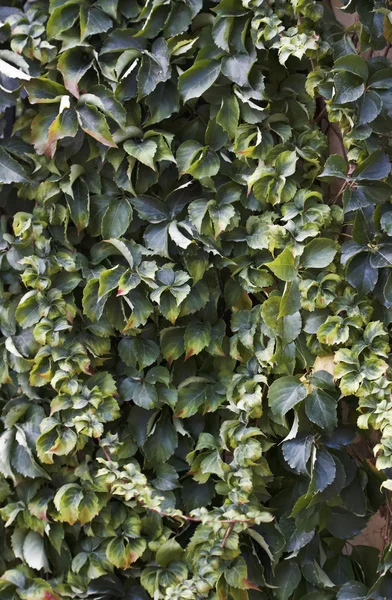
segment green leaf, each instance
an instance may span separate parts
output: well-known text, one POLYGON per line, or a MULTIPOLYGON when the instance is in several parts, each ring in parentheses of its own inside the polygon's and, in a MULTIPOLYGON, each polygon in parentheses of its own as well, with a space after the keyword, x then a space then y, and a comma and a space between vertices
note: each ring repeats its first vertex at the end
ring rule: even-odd
POLYGON ((209 213, 214 226, 215 238, 217 238, 221 232, 226 230, 229 225, 231 220, 235 215, 235 210, 233 206, 229 204, 222 204, 209 207, 209 213))
POLYGON ((289 600, 299 584, 301 579, 301 574, 298 565, 293 562, 285 561, 280 563, 276 568, 273 583, 276 587, 275 594, 279 600, 289 600))
MULTIPOLYGON (((203 149, 202 155, 196 160, 192 164, 187 170, 186 172, 190 174, 197 179, 201 179, 214 176, 219 172, 220 161, 218 155, 214 152, 207 149, 203 149)), ((224 205, 225 208, 230 205, 224 205)), ((228 207, 232 209, 233 211, 232 207, 228 207)))
POLYGON ((52 159, 55 154, 58 141, 69 137, 73 138, 76 136, 79 128, 77 118, 76 111, 73 109, 66 109, 57 116, 51 124, 48 131, 48 140, 44 153, 52 159))
POLYGON ((21 299, 16 309, 15 316, 18 323, 24 328, 30 327, 38 322, 40 318, 40 310, 39 299, 38 295, 36 291, 30 291, 25 294, 21 299))
POLYGON ((169 215, 168 210, 165 204, 159 199, 142 196, 138 198, 131 198, 130 200, 132 204, 136 209, 140 217, 140 218, 144 219, 150 223, 159 223, 163 221, 169 220, 169 215))
POLYGON ((275 162, 275 170, 277 175, 281 177, 287 177, 293 175, 295 172, 296 167, 296 163, 298 159, 296 153, 292 151, 287 151, 280 153, 275 162))
POLYGON ((159 404, 157 392, 154 386, 147 381, 137 381, 131 378, 127 378, 121 383, 120 388, 121 396, 124 401, 133 400, 136 405, 148 410, 157 407, 159 404))
POLYGON ((270 387, 268 393, 269 405, 274 415, 283 416, 306 397, 306 388, 297 377, 291 377, 281 377, 274 381, 270 387))
POLYGON ((237 98, 233 95, 229 96, 226 96, 222 99, 221 106, 217 114, 216 119, 217 122, 228 135, 230 139, 233 139, 236 135, 240 112, 237 98))
POLYGON ((317 449, 316 458, 313 468, 311 483, 311 489, 315 492, 321 492, 334 482, 336 474, 336 464, 332 456, 324 449, 317 449))
POLYGON ((218 450, 214 450, 211 452, 209 452, 207 456, 201 461, 200 465, 200 469, 203 474, 215 474, 222 478, 224 477, 223 462, 220 457, 218 450))
POLYGON ((390 67, 384 68, 378 70, 371 75, 368 81, 368 87, 372 89, 389 89, 392 84, 392 72, 390 67))
POLYGON ((328 316, 324 323, 318 328, 317 334, 317 338, 322 344, 331 345, 340 344, 346 342, 349 336, 349 329, 342 318, 337 316, 328 316))
POLYGON ((305 246, 304 251, 301 257, 301 267, 306 268, 326 268, 333 260, 337 251, 337 246, 334 241, 326 238, 318 238, 311 241, 305 246))
POLYGON ((337 154, 333 154, 327 158, 322 173, 318 175, 319 178, 330 177, 335 177, 343 179, 346 179, 347 173, 347 163, 345 159, 341 156, 337 154))
POLYGON ((78 505, 78 520, 81 526, 92 521, 92 519, 100 512, 100 507, 97 495, 91 491, 86 491, 83 493, 83 497, 78 505))
POLYGON ((59 514, 59 520, 68 523, 72 525, 77 522, 79 515, 79 506, 83 498, 83 494, 79 485, 71 483, 62 486, 57 492, 54 498, 54 504, 59 514))
POLYGON ((294 471, 301 474, 307 474, 307 464, 310 458, 313 441, 313 437, 309 436, 303 436, 285 441, 282 445, 282 452, 285 460, 294 471))
POLYGON ((340 539, 351 539, 359 534, 364 528, 366 524, 366 519, 349 512, 343 508, 335 507, 331 512, 329 520, 326 527, 331 534, 340 539))
POLYGON ((26 536, 23 543, 23 557, 25 561, 31 568, 39 570, 42 569, 46 572, 50 571, 48 559, 45 549, 44 538, 35 531, 29 531, 26 536))
POLYGON ((91 35, 106 32, 112 27, 112 19, 96 6, 89 7, 91 8, 81 7, 80 18, 81 40, 83 41, 91 35))
POLYGON ((84 52, 78 47, 67 50, 61 54, 58 63, 58 70, 63 74, 64 84, 66 89, 77 98, 79 98, 79 89, 78 85, 81 78, 85 75, 92 65, 92 57, 88 52, 84 51, 84 52))
POLYGON ((295 279, 291 281, 286 283, 283 295, 280 301, 278 319, 285 316, 289 316, 294 314, 299 311, 301 307, 300 300, 299 281, 295 279))
POLYGON ((151 139, 143 140, 137 141, 133 140, 127 140, 124 144, 124 150, 131 156, 153 170, 155 170, 154 158, 157 152, 158 146, 156 142, 151 139))
POLYGON ((195 321, 188 324, 186 328, 184 337, 185 351, 185 361, 192 356, 198 354, 209 345, 211 336, 211 327, 209 323, 203 323, 195 321))
POLYGON ((78 233, 87 227, 89 222, 90 208, 90 201, 89 188, 82 178, 79 177, 74 183, 72 187, 72 195, 66 195, 71 217, 77 228, 78 233))
POLYGON ((126 244, 122 241, 118 239, 112 238, 105 240, 105 242, 114 246, 124 257, 127 261, 131 269, 132 269, 134 265, 133 261, 133 257, 129 249, 126 244))
POLYGON ((352 174, 352 177, 357 180, 376 180, 378 181, 387 177, 391 170, 391 164, 387 155, 382 150, 378 150, 372 153, 369 157, 359 164, 352 174))
POLYGON ((185 102, 193 98, 198 98, 204 94, 213 84, 216 80, 220 72, 221 66, 218 61, 209 59, 204 59, 198 61, 181 75, 179 79, 179 89, 180 93, 183 97, 185 102))
POLYGON ((177 446, 177 432, 168 413, 166 410, 156 422, 143 447, 147 460, 154 464, 165 463, 174 453, 177 446))
POLYGON ((371 122, 375 120, 380 113, 382 109, 382 102, 379 94, 369 89, 364 95, 361 100, 358 118, 358 124, 363 125, 371 122))
POLYGON ((28 94, 30 103, 33 104, 60 102, 61 97, 67 94, 67 90, 64 86, 44 77, 39 77, 37 78, 33 78, 24 84, 24 86, 28 94))
POLYGON ((102 236, 105 238, 118 238, 125 234, 132 220, 132 208, 127 198, 121 198, 117 197, 110 200, 108 208, 102 219, 102 236))
POLYGON ((154 90, 145 100, 146 103, 150 110, 150 116, 145 125, 152 125, 170 117, 174 113, 179 111, 179 95, 176 87, 170 80, 163 83, 159 83, 154 90))
POLYGON ((79 6, 73 3, 68 2, 65 4, 55 8, 50 16, 46 26, 47 35, 49 39, 54 38, 59 38, 60 34, 72 27, 76 21, 79 15, 79 6))
POLYGON ((362 78, 349 72, 344 71, 337 73, 334 79, 335 87, 335 94, 333 100, 336 104, 345 104, 353 102, 359 99, 363 95, 365 88, 362 78))
POLYGON ((309 419, 323 429, 328 431, 333 429, 337 423, 337 404, 336 400, 323 390, 319 389, 315 389, 305 398, 305 412, 309 419))
POLYGON ((378 279, 378 270, 372 266, 370 253, 361 252, 352 258, 349 263, 346 270, 346 279, 359 293, 363 295, 368 293, 374 289, 378 279))
POLYGON ((339 591, 337 596, 337 600, 365 600, 368 596, 368 588, 362 583, 355 581, 349 581, 342 586, 339 591))
POLYGON ((87 104, 77 109, 78 118, 82 129, 89 135, 96 140, 106 146, 116 148, 117 146, 114 142, 106 120, 102 113, 93 105, 87 104))
POLYGON ((167 567, 171 561, 181 561, 184 555, 184 551, 178 542, 174 539, 169 539, 159 548, 156 554, 156 562, 163 567, 167 567))
POLYGON ((129 566, 129 561, 128 554, 126 546, 126 542, 122 537, 118 537, 111 540, 108 545, 106 549, 106 556, 109 562, 119 569, 127 569, 129 566))
POLYGON ((30 180, 23 167, 16 161, 0 146, 0 182, 5 184, 16 183, 26 183, 30 180))
POLYGON ((152 93, 156 88, 158 84, 167 81, 170 77, 170 69, 169 56, 167 42, 162 38, 158 38, 152 43, 151 52, 145 52, 143 56, 140 68, 137 76, 138 82, 138 98, 140 99, 145 97, 152 93))
POLYGON ((295 267, 295 262, 294 257, 291 251, 287 247, 272 261, 264 264, 280 279, 284 281, 293 281, 297 276, 297 270, 295 267))
POLYGON ((83 308, 84 312, 93 322, 99 320, 102 315, 107 298, 105 297, 100 297, 99 292, 99 279, 92 279, 86 283, 83 293, 83 308))
POLYGON ((245 53, 242 53, 226 57, 222 61, 222 73, 230 80, 239 86, 243 87, 248 84, 248 74, 255 61, 253 57, 245 53))
POLYGON ((368 66, 366 60, 360 56, 355 54, 348 54, 337 59, 334 65, 334 71, 351 73, 360 77, 363 81, 367 80, 369 73, 368 66))
POLYGON ((140 325, 144 325, 149 317, 153 311, 153 305, 149 301, 143 291, 138 289, 132 289, 127 295, 129 305, 132 309, 131 315, 124 329, 126 331, 132 328, 136 328, 140 325))
POLYGON ((6 477, 13 477, 13 475, 10 462, 13 442, 14 442, 14 431, 4 431, 0 437, 0 473, 6 477))
POLYGON ((161 330, 161 349, 163 356, 168 362, 170 364, 175 360, 179 358, 185 351, 184 342, 184 329, 180 327, 173 327, 161 330))
POLYGON ((206 383, 190 383, 178 390, 178 400, 175 411, 175 416, 177 417, 184 418, 189 417, 197 413, 198 409, 202 406, 206 399, 206 383))
POLYGON ((231 563, 229 568, 224 572, 224 576, 227 583, 232 586, 236 588, 242 589, 246 589, 246 582, 248 570, 245 561, 242 557, 238 557, 233 563, 231 563))
POLYGON ((152 364, 157 360, 160 352, 159 346, 152 340, 140 336, 138 337, 122 339, 119 344, 119 353, 123 361, 130 366, 138 366, 139 371, 152 364))

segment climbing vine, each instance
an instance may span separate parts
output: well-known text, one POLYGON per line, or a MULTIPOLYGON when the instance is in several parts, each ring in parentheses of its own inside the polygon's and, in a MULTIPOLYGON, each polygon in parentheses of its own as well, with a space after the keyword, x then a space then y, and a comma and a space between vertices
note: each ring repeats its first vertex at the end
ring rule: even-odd
POLYGON ((392 86, 392 10, 380 0, 353 0, 339 10, 358 16, 344 28, 329 3, 312 0, 150 0, 16 0, 0 8, 0 354, 0 597, 5 600, 115 599, 138 600, 379 600, 391 598, 392 374, 390 367, 392 308, 392 180, 391 174, 392 86), (387 515, 384 550, 351 544, 377 511, 387 515))

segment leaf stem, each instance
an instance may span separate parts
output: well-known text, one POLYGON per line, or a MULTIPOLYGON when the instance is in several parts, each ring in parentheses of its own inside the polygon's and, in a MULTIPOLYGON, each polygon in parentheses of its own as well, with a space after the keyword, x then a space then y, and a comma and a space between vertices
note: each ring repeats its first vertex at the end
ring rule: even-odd
MULTIPOLYGON (((203 519, 183 514, 179 515, 175 515, 162 511, 158 508, 148 506, 144 502, 137 498, 136 497, 137 502, 141 505, 146 509, 156 513, 163 517, 174 519, 178 519, 187 521, 192 522, 203 523, 213 523, 217 520, 204 521, 203 519)), ((227 538, 230 533, 230 527, 233 528, 236 523, 255 523, 255 519, 254 518, 250 519, 224 519, 219 521, 219 523, 226 524, 230 525, 224 539, 227 538)), ((103 451, 109 463, 113 462, 107 450, 101 444, 101 439, 97 438, 101 448, 103 451)))
POLYGON ((223 539, 221 544, 221 548, 224 548, 227 540, 234 526, 234 525, 232 522, 228 527, 226 531, 223 539))

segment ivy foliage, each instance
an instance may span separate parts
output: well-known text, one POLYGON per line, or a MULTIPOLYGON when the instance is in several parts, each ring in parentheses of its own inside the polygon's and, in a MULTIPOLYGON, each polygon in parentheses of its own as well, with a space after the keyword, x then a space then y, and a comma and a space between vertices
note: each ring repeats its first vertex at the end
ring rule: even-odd
POLYGON ((0 599, 5 600, 113 599, 136 600, 379 600, 392 598, 391 553, 388 537, 381 561, 376 548, 349 545, 380 507, 390 507, 392 452, 390 345, 392 314, 392 190, 391 163, 392 67, 387 55, 392 41, 392 13, 380 0, 351 0, 344 9, 359 16, 347 29, 337 22, 329 4, 311 0, 150 0, 17 0, 0 8, 0 98, 1 266, 0 599), (332 131, 339 146, 331 151, 329 144, 332 131))

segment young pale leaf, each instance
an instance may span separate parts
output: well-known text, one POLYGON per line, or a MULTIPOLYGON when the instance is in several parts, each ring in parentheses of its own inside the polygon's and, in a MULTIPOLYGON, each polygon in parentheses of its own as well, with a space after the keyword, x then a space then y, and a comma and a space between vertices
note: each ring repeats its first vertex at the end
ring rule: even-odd
POLYGON ((293 281, 297 276, 297 270, 294 265, 295 265, 295 260, 293 255, 290 249, 286 248, 272 261, 264 264, 280 279, 284 281, 293 281))
POLYGON ((44 538, 35 531, 29 531, 24 540, 23 545, 23 557, 25 561, 31 568, 39 570, 43 569, 47 573, 50 569, 48 560, 45 549, 44 538))

